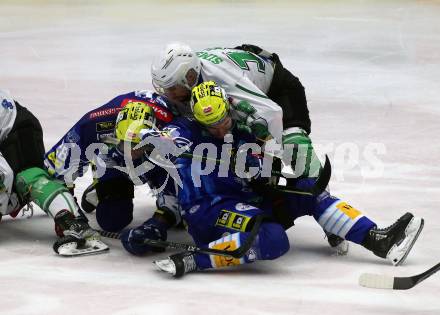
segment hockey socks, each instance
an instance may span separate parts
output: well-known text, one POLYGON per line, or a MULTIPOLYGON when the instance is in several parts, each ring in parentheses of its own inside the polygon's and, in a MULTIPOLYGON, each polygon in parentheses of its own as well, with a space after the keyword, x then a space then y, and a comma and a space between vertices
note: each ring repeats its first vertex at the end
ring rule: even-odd
POLYGON ((388 259, 394 265, 399 265, 403 263, 412 248, 423 228, 424 222, 423 218, 414 217, 411 213, 407 213, 400 218, 392 225, 383 229, 379 229, 373 221, 366 217, 358 210, 347 204, 347 203, 333 197, 322 199, 318 204, 318 208, 324 208, 320 215, 315 215, 315 217, 324 230, 358 244, 373 252, 377 256, 388 259))
MULTIPOLYGON (((272 260, 278 258, 288 251, 290 247, 287 235, 281 225, 274 223, 262 223, 254 242, 248 252, 242 258, 236 258, 223 256, 199 254, 195 255, 195 259, 197 266, 201 269, 216 268, 251 263, 257 260, 272 260)), ((224 237, 208 244, 209 248, 213 248, 225 250, 233 250, 240 247, 243 242, 248 238, 250 233, 244 232, 238 232, 224 237)))
POLYGON ((368 218, 363 215, 360 211, 354 208, 345 202, 333 197, 329 197, 320 201, 318 205, 318 211, 314 216, 323 229, 328 232, 360 245, 368 233, 376 224, 368 218))
POLYGON ((25 170, 17 174, 16 181, 17 190, 21 198, 27 202, 33 201, 44 211, 54 218, 60 210, 67 209, 75 215, 78 215, 78 208, 73 197, 62 183, 54 179, 44 170, 40 168, 34 167, 25 170))

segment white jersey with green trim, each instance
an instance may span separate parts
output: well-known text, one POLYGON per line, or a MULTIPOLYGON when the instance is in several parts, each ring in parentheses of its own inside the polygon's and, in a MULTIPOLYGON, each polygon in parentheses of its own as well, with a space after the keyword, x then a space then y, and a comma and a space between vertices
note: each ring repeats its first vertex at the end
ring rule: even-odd
MULTIPOLYGON (((18 199, 16 195, 12 193, 12 189, 14 177, 13 171, 6 160, 0 152, 0 213, 4 215, 8 214, 16 210, 18 206, 18 199)), ((10 132, 15 121, 17 113, 15 104, 11 97, 6 93, 0 90, 0 144, 4 141, 10 132)))
POLYGON ((201 73, 203 81, 214 81, 225 90, 228 96, 238 101, 248 101, 255 109, 258 115, 266 120, 270 133, 278 143, 282 143, 282 132, 283 128, 282 117, 282 108, 267 97, 274 73, 274 65, 271 60, 243 50, 224 48, 210 48, 196 53, 202 62, 201 73))
POLYGON ((19 201, 17 195, 14 193, 12 191, 14 176, 13 171, 8 163, 0 152, 0 214, 5 215, 15 211, 19 208, 19 201))
POLYGON ((14 102, 10 96, 4 92, 0 90, 0 143, 4 141, 8 135, 11 130, 15 120, 17 114, 16 107, 14 102))

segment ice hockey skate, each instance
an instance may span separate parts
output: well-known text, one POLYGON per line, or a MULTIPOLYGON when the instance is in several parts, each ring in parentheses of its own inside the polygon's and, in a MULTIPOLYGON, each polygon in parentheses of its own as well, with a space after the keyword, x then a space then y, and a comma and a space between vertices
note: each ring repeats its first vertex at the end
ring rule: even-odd
POLYGON ((66 257, 85 255, 91 255, 101 253, 108 251, 108 246, 101 241, 99 233, 90 227, 84 218, 80 217, 74 217, 68 210, 61 210, 55 218, 56 224, 61 231, 63 236, 56 241, 53 246, 54 251, 61 256, 68 256, 66 257))
POLYGON ((391 261, 393 265, 397 266, 402 264, 405 260, 412 248, 424 226, 424 220, 421 218, 415 217, 410 213, 406 213, 392 225, 386 228, 382 229, 375 228, 371 229, 362 244, 364 247, 370 250, 376 255, 391 261))
POLYGON ((330 246, 334 251, 334 255, 339 256, 344 256, 348 254, 349 248, 349 242, 342 238, 336 235, 326 231, 324 231, 328 242, 330 246))

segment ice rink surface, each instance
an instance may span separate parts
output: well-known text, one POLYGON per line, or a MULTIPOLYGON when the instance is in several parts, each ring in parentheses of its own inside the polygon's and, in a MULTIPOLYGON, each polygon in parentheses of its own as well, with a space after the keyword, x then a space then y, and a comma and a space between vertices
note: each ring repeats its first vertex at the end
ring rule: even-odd
MULTIPOLYGON (((53 221, 37 210, 33 217, 4 218, 0 225, 0 314, 159 314, 387 314, 440 314, 440 273, 408 291, 381 291, 357 286, 358 277, 364 271, 404 276, 418 273, 440 261, 440 1, 150 1, 0 1, 0 88, 8 90, 18 101, 32 110, 41 121, 45 132, 45 142, 47 150, 86 112, 120 94, 138 89, 152 89, 149 67, 154 54, 169 41, 185 41, 197 49, 219 46, 231 47, 243 43, 253 43, 278 53, 285 66, 300 78, 306 89, 312 121, 312 138, 321 154, 327 153, 333 162, 332 193, 343 198, 375 220, 381 226, 387 226, 408 210, 425 218, 425 228, 404 265, 396 268, 356 245, 352 245, 348 257, 333 256, 321 229, 312 218, 301 218, 288 233, 292 249, 279 259, 236 268, 187 275, 182 280, 174 280, 153 268, 152 260, 167 254, 158 254, 140 258, 126 254, 117 241, 109 240, 111 250, 108 254, 68 259, 57 257, 51 247, 54 240, 53 221), (376 160, 368 158, 372 147, 376 160)), ((133 226, 144 221, 155 208, 147 187, 137 187, 136 192, 136 211, 133 226)), ((171 231, 168 239, 190 241, 183 231, 171 231)), ((90 178, 78 180, 77 195, 86 187, 90 178)))

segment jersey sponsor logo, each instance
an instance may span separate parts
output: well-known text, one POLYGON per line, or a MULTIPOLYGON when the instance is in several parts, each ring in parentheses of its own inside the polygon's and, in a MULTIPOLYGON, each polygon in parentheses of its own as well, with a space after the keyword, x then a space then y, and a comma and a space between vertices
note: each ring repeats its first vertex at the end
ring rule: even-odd
POLYGON ((237 203, 235 207, 237 211, 238 210, 241 211, 245 211, 253 209, 258 209, 255 207, 247 204, 241 203, 237 203))
POLYGON ((358 217, 361 213, 360 211, 354 208, 345 202, 341 202, 337 204, 336 207, 337 208, 344 213, 351 219, 353 220, 358 217))
POLYGON ((72 144, 71 144, 67 142, 63 142, 57 147, 55 152, 51 152, 47 157, 49 161, 51 161, 57 170, 57 172, 61 170, 58 170, 64 165, 67 158, 71 152, 70 151, 72 148, 72 144))
POLYGON ((109 138, 114 138, 114 135, 112 131, 111 133, 107 133, 99 134, 97 136, 97 140, 100 141, 104 142, 105 143, 109 143, 107 142, 109 138))
POLYGON ((111 108, 107 109, 101 110, 94 112, 92 112, 89 116, 90 119, 94 119, 102 117, 114 115, 118 113, 121 109, 122 108, 111 108))
POLYGON ((158 119, 167 123, 171 122, 173 118, 173 115, 168 111, 164 109, 159 106, 154 104, 150 104, 154 111, 157 119, 158 119))
POLYGON ((5 109, 10 109, 11 111, 14 107, 12 103, 12 102, 9 101, 5 99, 4 98, 1 104, 5 109))
POLYGON ((121 104, 122 108, 123 107, 130 103, 142 103, 148 106, 153 108, 155 115, 157 119, 163 122, 168 123, 172 121, 173 117, 172 113, 158 105, 151 102, 137 100, 129 99, 124 99, 121 104))
POLYGON ((251 217, 250 217, 233 212, 223 209, 220 213, 219 217, 218 217, 215 225, 243 232, 245 231, 248 224, 251 219, 251 217))
POLYGON ((134 99, 123 99, 123 101, 121 103, 121 107, 124 107, 128 105, 128 104, 139 103, 149 106, 149 103, 145 101, 134 99))
POLYGON ((66 142, 71 143, 77 143, 75 142, 79 141, 80 137, 76 131, 74 130, 70 130, 67 134, 65 140, 66 138, 66 142))
POLYGON ((212 106, 207 106, 209 107, 205 107, 203 110, 204 113, 207 114, 212 112, 212 106))
POLYGON ((106 121, 104 122, 100 122, 96 123, 96 132, 107 132, 113 130, 115 126, 115 122, 113 121, 106 121))
POLYGON ((56 161, 56 156, 55 152, 52 152, 47 155, 47 158, 54 166, 56 161))
POLYGON ((192 207, 188 210, 189 214, 193 214, 197 212, 200 207, 200 205, 196 205, 192 207))

